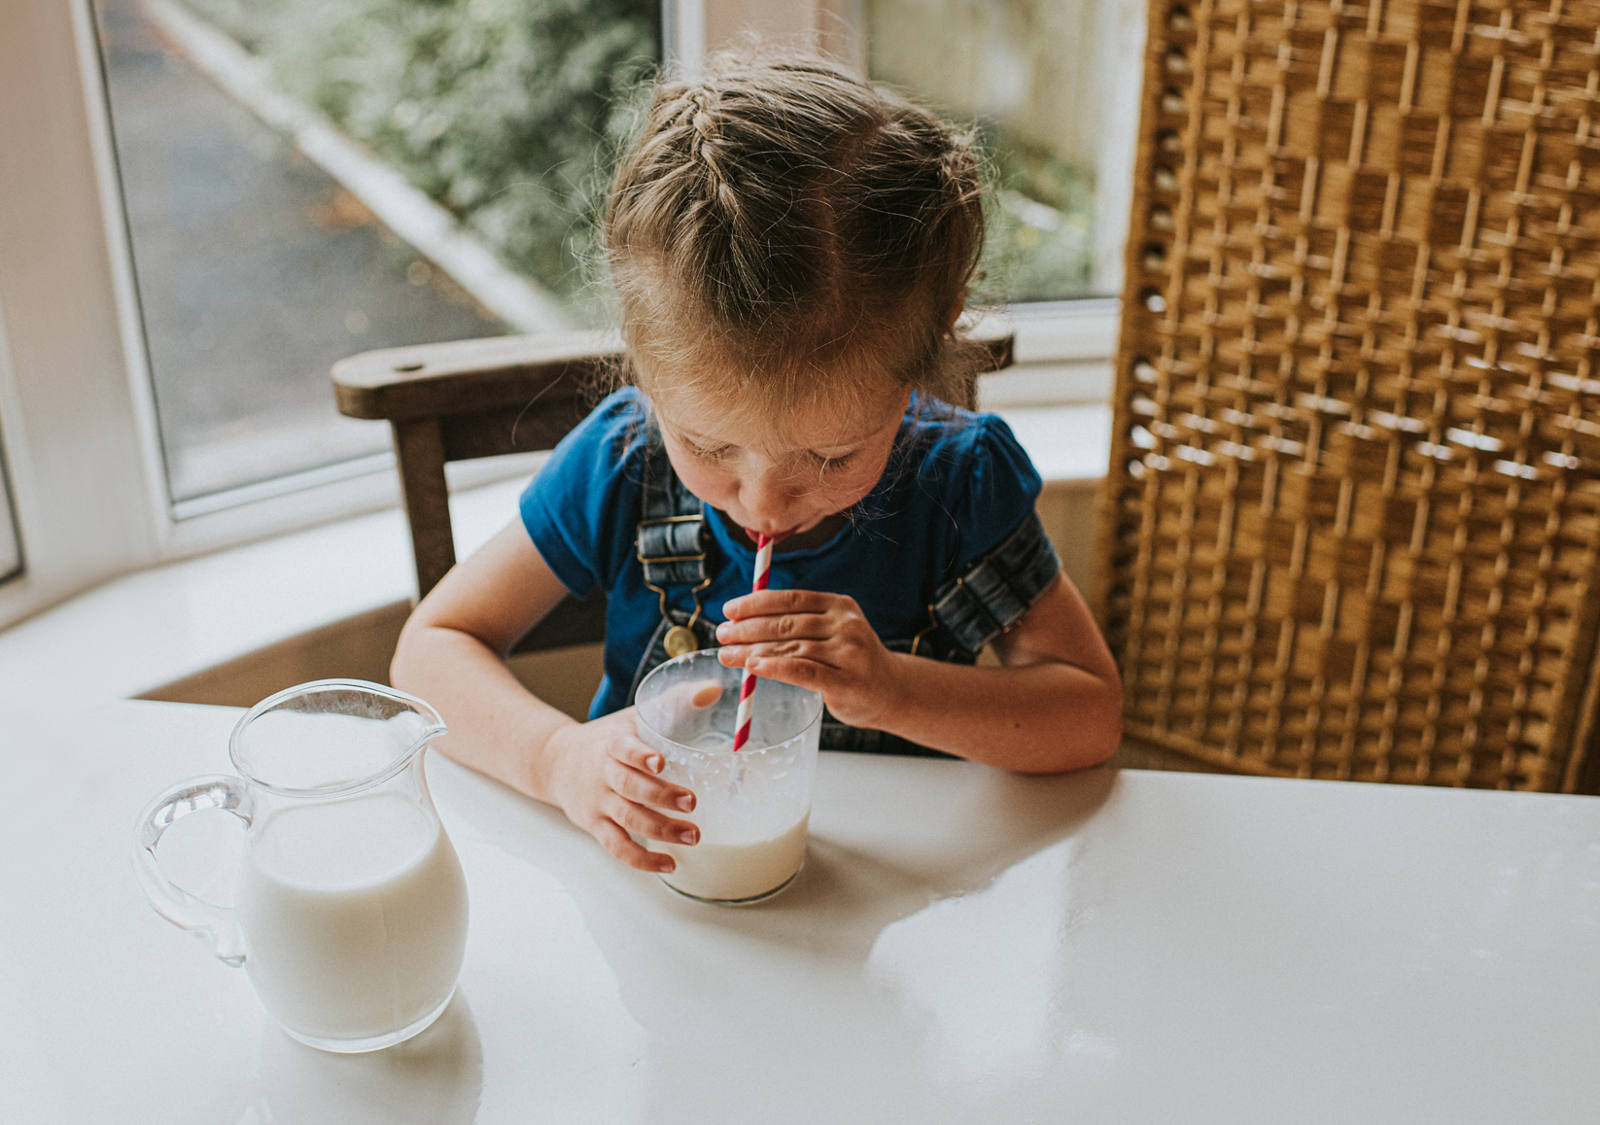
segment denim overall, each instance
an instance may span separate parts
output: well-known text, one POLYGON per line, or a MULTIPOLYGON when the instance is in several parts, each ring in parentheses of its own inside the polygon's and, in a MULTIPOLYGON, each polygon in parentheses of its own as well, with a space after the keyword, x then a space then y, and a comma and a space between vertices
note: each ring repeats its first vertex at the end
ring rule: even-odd
MULTIPOLYGON (((662 662, 689 651, 718 647, 714 624, 703 615, 698 597, 711 580, 705 557, 711 539, 705 528, 703 504, 678 481, 659 439, 649 442, 643 462, 641 516, 636 529, 636 553, 646 587, 660 595, 661 618, 636 669, 627 697, 631 705, 645 675, 662 662), (680 610, 669 605, 674 591, 686 591, 693 610, 680 610)), ((1000 545, 930 595, 927 625, 912 638, 883 638, 887 649, 962 664, 973 664, 984 646, 1017 623, 1060 571, 1060 561, 1035 514, 1031 513, 1000 545)), ((949 756, 886 732, 849 726, 836 720, 825 709, 821 734, 822 749, 945 757, 949 756)))

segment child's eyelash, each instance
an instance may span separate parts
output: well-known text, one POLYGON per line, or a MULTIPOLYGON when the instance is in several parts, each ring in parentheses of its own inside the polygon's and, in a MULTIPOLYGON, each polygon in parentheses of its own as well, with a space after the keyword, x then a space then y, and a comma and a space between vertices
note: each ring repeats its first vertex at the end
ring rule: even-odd
MULTIPOLYGON (((717 446, 707 446, 684 439, 684 444, 692 456, 698 459, 712 462, 721 461, 729 455, 732 447, 727 445, 717 446)), ((818 470, 824 474, 842 468, 854 458, 855 452, 830 456, 808 451, 807 456, 818 470)))
POLYGON ((731 447, 726 446, 710 447, 702 446, 692 442, 685 442, 693 456, 700 459, 714 461, 720 460, 726 457, 731 447))
POLYGON ((841 468, 845 465, 855 456, 855 452, 832 456, 821 455, 813 452, 810 455, 814 463, 820 471, 824 473, 841 468))

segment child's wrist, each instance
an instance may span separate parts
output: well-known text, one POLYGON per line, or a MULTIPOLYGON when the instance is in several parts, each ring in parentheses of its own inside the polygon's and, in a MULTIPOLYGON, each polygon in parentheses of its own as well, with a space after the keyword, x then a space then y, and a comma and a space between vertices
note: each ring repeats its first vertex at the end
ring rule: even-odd
POLYGON ((913 689, 919 658, 907 653, 889 652, 882 680, 883 708, 874 726, 889 733, 897 733, 914 714, 916 694, 913 689))
POLYGON ((564 809, 562 797, 565 779, 570 767, 570 736, 582 723, 569 719, 544 733, 542 744, 528 754, 524 773, 527 794, 545 803, 564 809))

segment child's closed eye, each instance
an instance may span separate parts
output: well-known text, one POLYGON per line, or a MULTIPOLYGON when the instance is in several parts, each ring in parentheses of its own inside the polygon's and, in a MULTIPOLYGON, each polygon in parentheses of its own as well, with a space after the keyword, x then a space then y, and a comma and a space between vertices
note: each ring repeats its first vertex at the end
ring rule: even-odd
POLYGON ((700 460, 711 462, 718 462, 726 459, 733 447, 727 445, 715 446, 707 446, 688 441, 683 442, 691 455, 700 460))
POLYGON ((809 456, 814 466, 823 474, 843 468, 849 464, 856 455, 855 451, 848 453, 836 455, 824 455, 810 451, 809 456))

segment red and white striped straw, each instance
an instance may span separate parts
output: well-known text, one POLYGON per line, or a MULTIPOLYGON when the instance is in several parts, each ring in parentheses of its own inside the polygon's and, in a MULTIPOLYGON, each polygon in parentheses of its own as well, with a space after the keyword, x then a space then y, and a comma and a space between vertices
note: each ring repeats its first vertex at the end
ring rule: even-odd
MULTIPOLYGON (((741 679, 740 694, 736 716, 736 727, 732 751, 737 752, 747 743, 750 734, 753 712, 753 698, 757 677, 747 666, 741 679)), ((752 591, 758 592, 767 588, 771 561, 773 537, 758 532, 752 591)))

